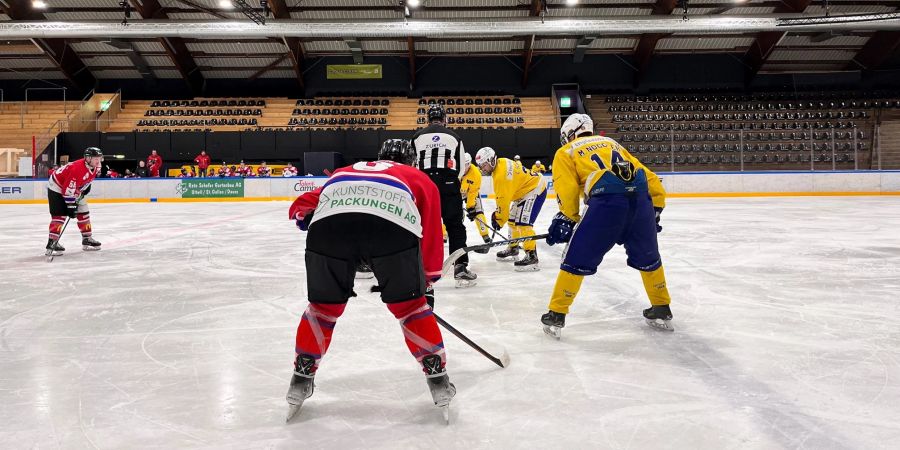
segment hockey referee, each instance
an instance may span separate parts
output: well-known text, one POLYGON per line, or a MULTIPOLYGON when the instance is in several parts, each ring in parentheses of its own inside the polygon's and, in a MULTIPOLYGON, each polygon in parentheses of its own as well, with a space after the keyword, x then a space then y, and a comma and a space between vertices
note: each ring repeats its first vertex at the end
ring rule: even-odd
MULTIPOLYGON (((465 152, 463 143, 459 136, 445 126, 445 111, 441 104, 431 104, 427 112, 429 125, 414 134, 412 141, 417 157, 417 165, 420 170, 427 174, 438 187, 440 195, 442 220, 447 230, 450 253, 466 246, 466 233, 463 223, 464 214, 460 189, 460 179, 465 172, 463 153, 465 152)), ((468 270, 468 257, 464 254, 457 262, 454 272, 458 287, 474 286, 477 275, 468 270)))

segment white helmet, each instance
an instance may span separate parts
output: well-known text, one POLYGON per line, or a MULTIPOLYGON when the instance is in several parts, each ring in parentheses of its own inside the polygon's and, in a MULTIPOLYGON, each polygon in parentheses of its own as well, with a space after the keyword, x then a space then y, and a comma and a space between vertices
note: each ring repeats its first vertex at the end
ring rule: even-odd
POLYGON ((497 161, 496 152, 490 147, 484 147, 479 149, 475 157, 475 162, 482 174, 488 175, 492 173, 496 165, 497 161))
POLYGON ((520 157, 519 155, 515 155, 514 158, 515 161, 520 161, 520 157))
POLYGON ((569 116, 563 124, 561 128, 560 139, 562 146, 574 139, 578 134, 587 133, 593 134, 594 130, 593 120, 588 115, 579 113, 576 113, 569 116))
POLYGON ((464 164, 466 165, 470 165, 472 161, 472 159, 471 155, 467 152, 463 152, 463 156, 464 164))
POLYGON ((534 163, 537 165, 541 165, 541 161, 539 160, 538 160, 534 163))

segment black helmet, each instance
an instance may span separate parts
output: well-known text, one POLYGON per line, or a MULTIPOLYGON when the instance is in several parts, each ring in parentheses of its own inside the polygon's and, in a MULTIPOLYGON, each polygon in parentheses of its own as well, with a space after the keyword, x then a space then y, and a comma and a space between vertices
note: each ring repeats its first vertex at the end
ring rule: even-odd
POLYGON ((84 150, 84 158, 100 156, 101 158, 103 155, 102 150, 96 147, 89 147, 84 150))
POLYGON ((443 105, 437 104, 431 104, 428 109, 427 115, 429 122, 437 121, 444 122, 445 120, 445 113, 443 105))
POLYGON ((388 139, 383 143, 378 155, 378 160, 386 160, 398 162, 407 165, 413 165, 415 158, 415 154, 409 141, 402 139, 388 139))

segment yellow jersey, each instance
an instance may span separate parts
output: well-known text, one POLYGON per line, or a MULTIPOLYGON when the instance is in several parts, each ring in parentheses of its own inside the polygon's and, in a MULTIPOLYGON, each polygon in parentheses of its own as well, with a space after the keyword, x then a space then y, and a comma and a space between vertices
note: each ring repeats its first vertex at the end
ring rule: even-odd
POLYGON ((540 175, 535 175, 528 171, 524 170, 521 163, 507 158, 498 158, 497 163, 492 175, 493 186, 497 208, 497 221, 501 224, 506 223, 509 218, 511 203, 522 199, 531 193, 539 194, 546 189, 546 184, 540 175))
POLYGON ((658 176, 646 167, 617 142, 611 138, 599 136, 590 136, 575 139, 559 148, 555 153, 552 165, 554 187, 560 211, 572 220, 580 221, 580 200, 582 196, 586 199, 593 195, 607 193, 648 192, 651 196, 654 207, 665 207, 665 191, 658 176), (626 183, 612 172, 613 165, 621 161, 632 162, 634 169, 633 178, 626 183))
POLYGON ((537 163, 533 165, 531 169, 532 173, 537 174, 543 174, 546 170, 545 166, 542 164, 537 164, 537 163))
POLYGON ((474 165, 470 164, 468 169, 461 180, 461 193, 465 201, 465 205, 466 209, 474 208, 478 199, 480 196, 480 190, 482 182, 482 176, 478 168, 474 165))

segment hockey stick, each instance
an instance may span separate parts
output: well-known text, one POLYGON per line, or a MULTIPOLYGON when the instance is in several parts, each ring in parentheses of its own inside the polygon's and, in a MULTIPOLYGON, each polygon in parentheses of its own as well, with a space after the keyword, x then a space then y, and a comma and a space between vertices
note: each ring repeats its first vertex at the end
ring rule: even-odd
POLYGON ((492 234, 493 234, 492 238, 498 236, 502 239, 510 239, 510 237, 504 235, 490 225, 481 220, 476 217, 476 220, 490 230, 491 230, 492 234))
POLYGON ((462 333, 456 329, 435 313, 433 313, 436 320, 439 324, 458 338, 475 350, 502 368, 508 367, 510 360, 508 353, 504 350, 503 354, 498 358, 494 356, 485 350, 462 333))
POLYGON ((53 251, 53 247, 58 243, 62 236, 71 218, 67 217, 62 228, 59 233, 58 238, 51 243, 51 248, 47 250, 45 254, 48 258, 47 263, 52 262, 54 258, 53 251))
POLYGON ((469 252, 479 249, 484 249, 511 244, 543 239, 547 238, 549 235, 545 233, 537 235, 512 239, 497 241, 465 247, 458 249, 449 255, 442 265, 442 276, 447 277, 452 273, 456 261, 463 255, 469 252))

